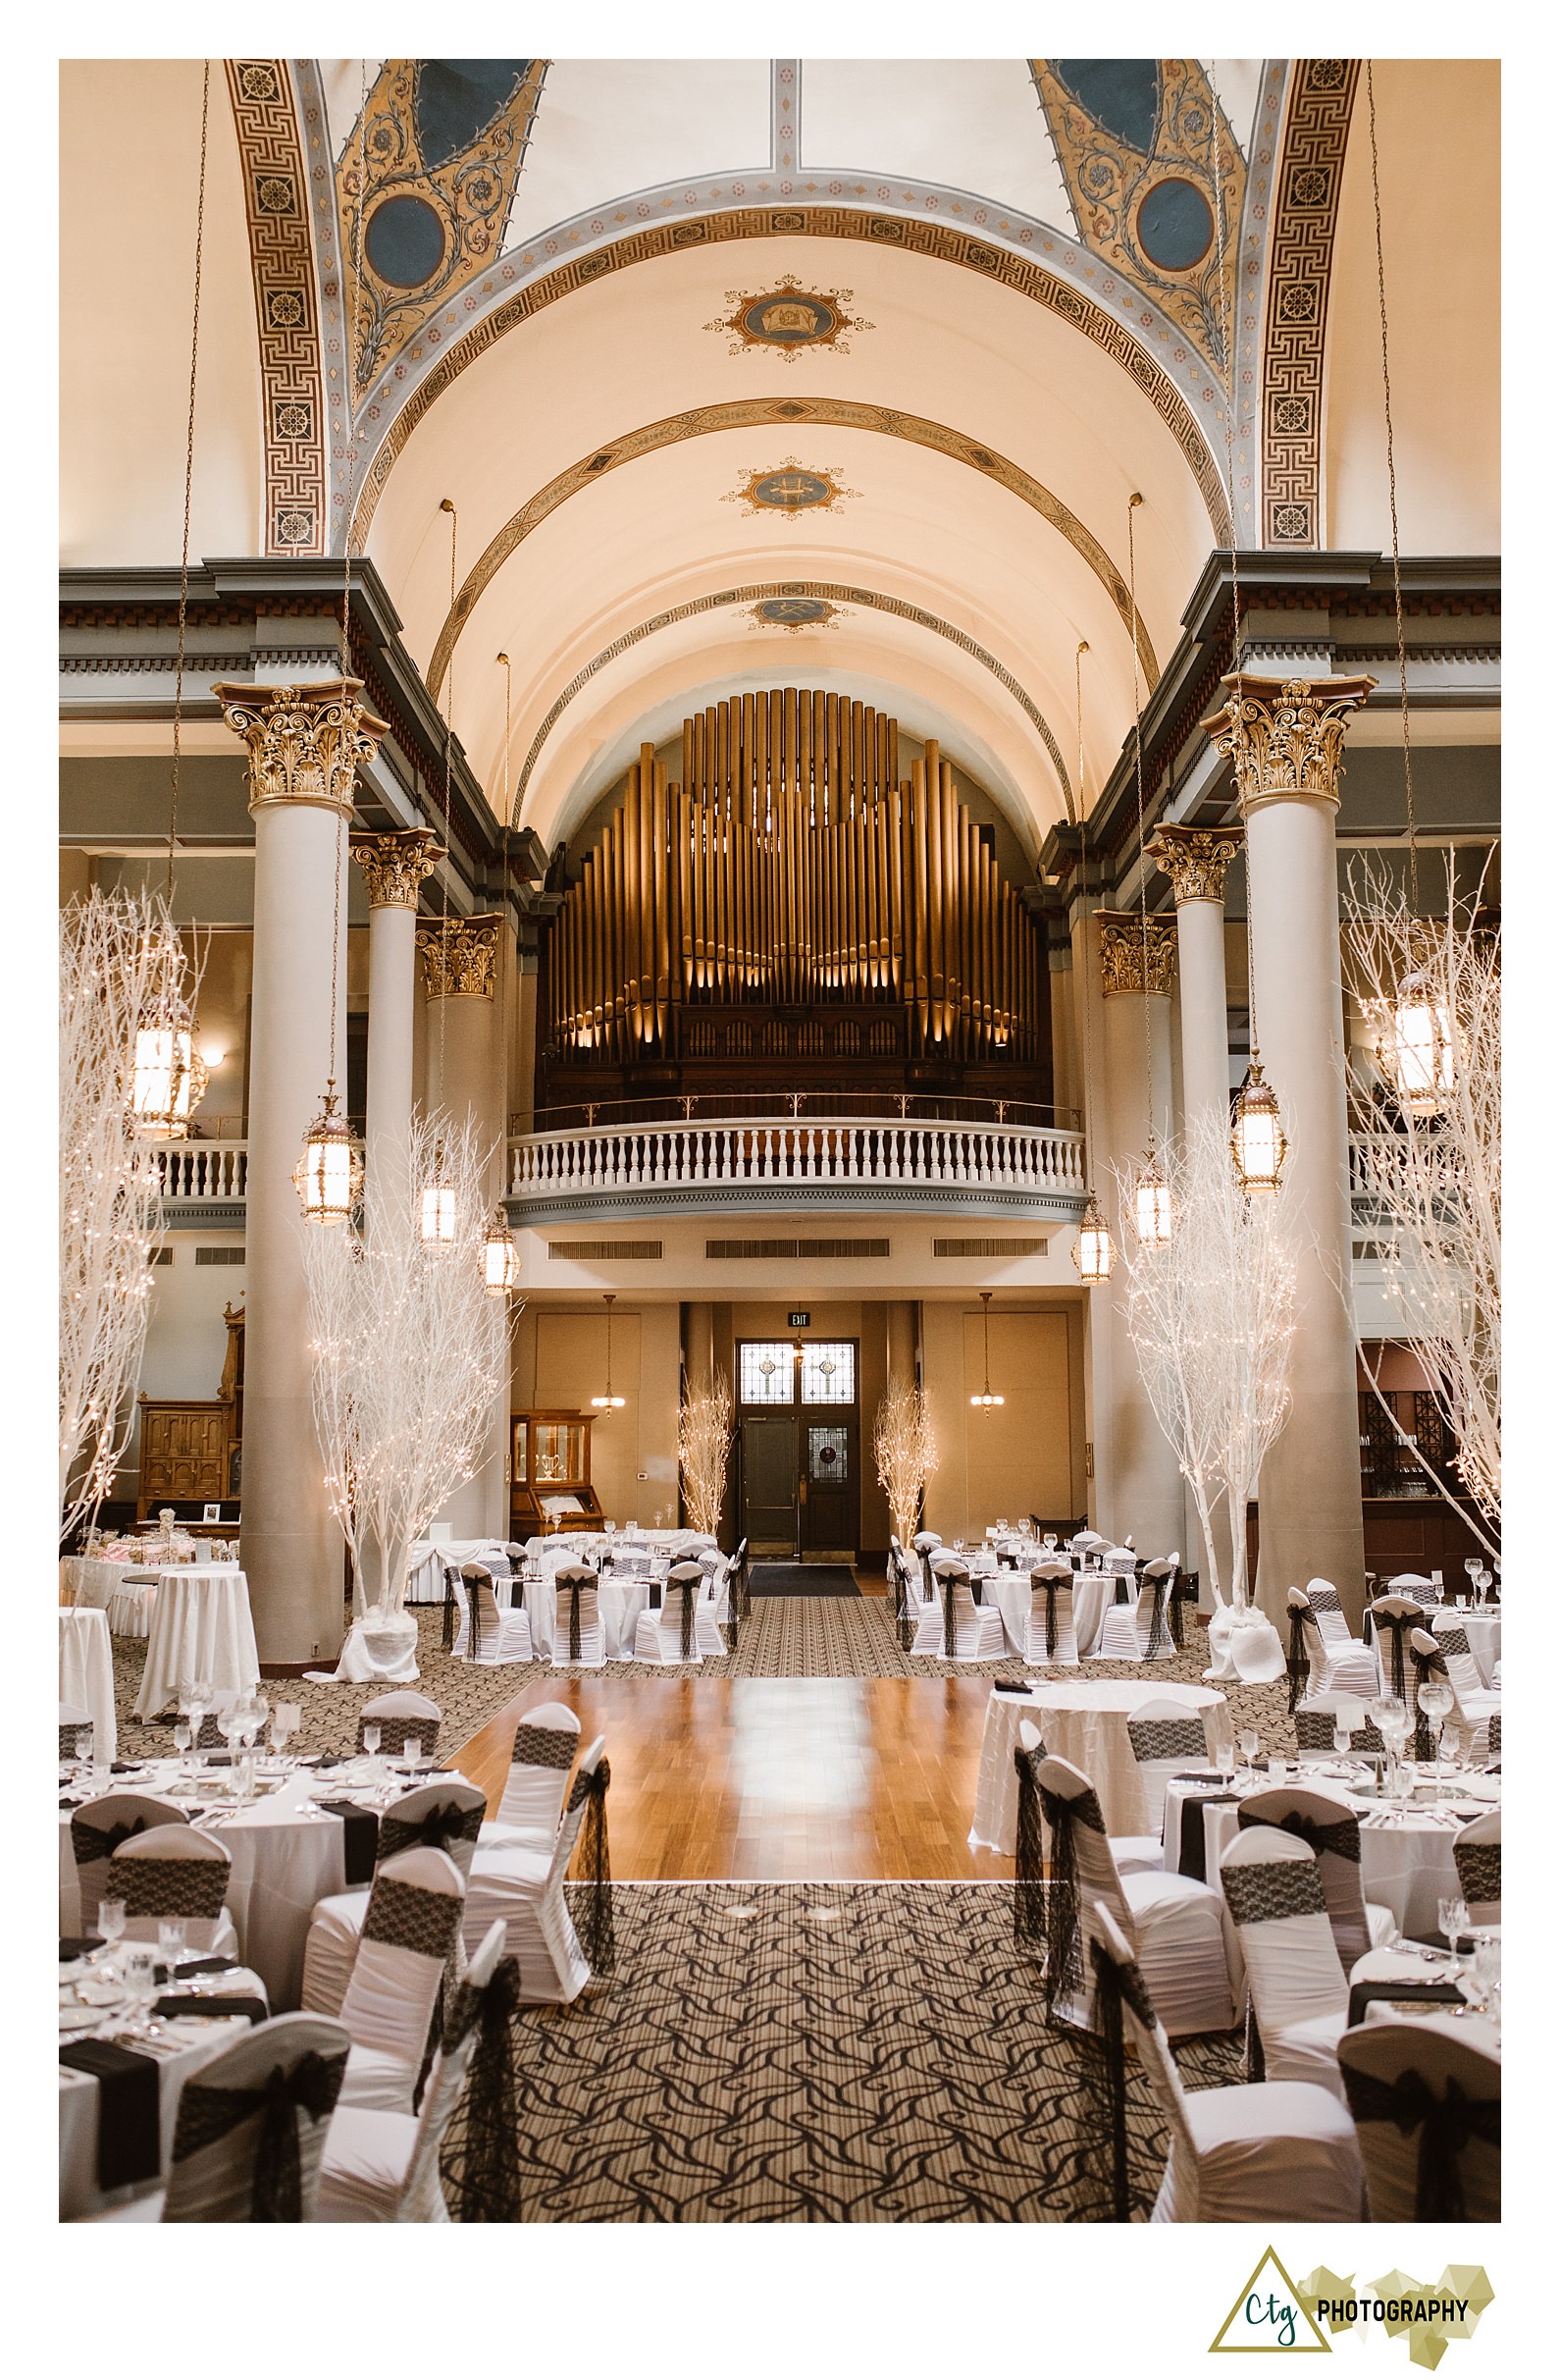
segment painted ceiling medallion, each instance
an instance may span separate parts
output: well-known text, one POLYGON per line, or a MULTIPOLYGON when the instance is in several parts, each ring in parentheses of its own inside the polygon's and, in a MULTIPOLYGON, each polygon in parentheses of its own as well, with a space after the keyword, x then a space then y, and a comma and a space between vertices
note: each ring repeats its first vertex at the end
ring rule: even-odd
POLYGON ((858 498, 860 493, 845 486, 839 470, 806 468, 792 455, 776 466, 746 472, 741 486, 721 500, 745 504, 745 518, 762 511, 793 520, 806 511, 839 511, 845 500, 858 498))
POLYGON ((801 596, 778 596, 764 599, 750 608, 750 628, 778 628, 788 632, 796 632, 813 626, 832 626, 843 614, 843 608, 820 599, 801 596))
POLYGON ((828 347, 843 353, 850 352, 848 334, 875 326, 844 310, 854 301, 852 291, 809 291, 790 278, 771 289, 755 293, 727 290, 726 304, 735 309, 729 316, 718 316, 703 328, 730 334, 728 352, 736 354, 757 346, 775 350, 789 361, 798 351, 828 347))

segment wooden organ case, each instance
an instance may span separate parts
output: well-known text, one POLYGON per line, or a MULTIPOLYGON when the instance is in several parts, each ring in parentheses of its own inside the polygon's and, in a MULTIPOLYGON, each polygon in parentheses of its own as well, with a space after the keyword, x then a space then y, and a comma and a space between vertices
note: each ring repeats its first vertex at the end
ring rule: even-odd
POLYGON ((680 783, 645 745, 602 835, 549 925, 546 940, 537 1103, 546 1109, 664 1091, 730 1094, 808 1088, 855 1092, 953 1092, 1044 1105, 1052 1096, 1048 958, 1044 928, 1006 877, 933 741, 901 777, 898 721, 836 693, 790 688, 734 697, 684 722, 680 783))

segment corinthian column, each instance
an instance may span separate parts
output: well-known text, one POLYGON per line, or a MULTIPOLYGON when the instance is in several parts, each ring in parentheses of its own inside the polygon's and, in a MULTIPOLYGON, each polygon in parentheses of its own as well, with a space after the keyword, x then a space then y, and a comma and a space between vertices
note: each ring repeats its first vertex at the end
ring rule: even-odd
POLYGON ((313 1424, 303 1244, 304 1223, 292 1177, 306 1130, 321 1102, 330 1066, 334 949, 337 1053, 344 1068, 346 953, 338 935, 338 895, 358 764, 372 757, 386 726, 361 709, 359 680, 344 678, 297 688, 216 685, 227 723, 248 745, 255 838, 255 886, 246 1211, 246 1314, 241 1549, 262 1661, 282 1666, 334 1661, 342 1635, 343 1540, 330 1510, 313 1424))
POLYGON ((1278 1100, 1289 1146, 1283 1186, 1297 1266, 1297 1324, 1291 1358, 1291 1408, 1284 1430, 1265 1460, 1260 1483, 1259 1601, 1275 1618, 1287 1589, 1319 1574, 1337 1586, 1355 1622, 1363 1606, 1364 1562, 1353 1319, 1344 1029, 1341 988, 1335 827, 1339 764, 1349 715, 1376 683, 1370 677, 1278 680, 1238 673, 1224 679, 1230 699, 1204 728, 1233 761, 1247 843, 1248 913, 1253 983, 1253 1037, 1278 1100))
MULTIPOLYGON (((503 919, 495 914, 467 919, 424 920, 415 928, 426 1002, 424 1109, 445 1108, 458 1124, 470 1119, 480 1143, 494 1147, 485 1192, 490 1211, 504 1191, 506 1097, 505 1055, 498 1045, 495 996, 502 958, 503 919)), ((501 1406, 494 1411, 476 1473, 459 1488, 440 1516, 456 1538, 508 1537, 503 1458, 510 1398, 506 1382, 501 1406)))
POLYGON ((404 1206, 407 1195, 405 1156, 412 1102, 416 905, 420 886, 444 853, 430 829, 416 829, 352 837, 352 856, 367 879, 370 916, 369 1007, 366 1111, 366 1194, 370 1215, 404 1206))
MULTIPOLYGON (((1151 1112, 1162 1128, 1170 1122, 1170 1003, 1174 962, 1174 927, 1169 919, 1149 917, 1146 937, 1140 915, 1101 911, 1093 917, 1103 1000, 1103 1134, 1096 1142, 1099 1173, 1107 1181, 1112 1163, 1126 1168, 1141 1159, 1149 1141, 1151 1112)), ((1118 1267, 1108 1285, 1089 1293, 1096 1525, 1118 1541, 1130 1532, 1139 1551, 1156 1557, 1183 1547, 1183 1485, 1176 1457, 1153 1414, 1127 1327, 1125 1268, 1118 1267)), ((1118 1201, 1117 1237, 1133 1228, 1129 1201, 1118 1201)))

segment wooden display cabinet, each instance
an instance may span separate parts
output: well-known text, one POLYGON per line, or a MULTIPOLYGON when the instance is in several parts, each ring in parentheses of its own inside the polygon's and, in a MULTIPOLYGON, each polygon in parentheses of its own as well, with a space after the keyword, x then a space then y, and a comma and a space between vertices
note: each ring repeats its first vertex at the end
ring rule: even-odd
MULTIPOLYGON (((245 1309, 225 1305, 228 1344, 218 1397, 213 1400, 153 1400, 140 1396, 140 1453, 136 1517, 141 1521, 163 1506, 221 1504, 236 1507, 240 1498, 245 1309)), ((203 1527, 195 1525, 192 1533, 218 1537, 231 1532, 235 1522, 229 1520, 203 1527)), ((188 1517, 180 1526, 191 1527, 188 1517)))
POLYGON ((570 1409, 535 1408, 512 1413, 511 1495, 511 1536, 518 1542, 535 1535, 597 1530, 602 1526, 603 1512, 591 1480, 591 1436, 594 1416, 570 1409))

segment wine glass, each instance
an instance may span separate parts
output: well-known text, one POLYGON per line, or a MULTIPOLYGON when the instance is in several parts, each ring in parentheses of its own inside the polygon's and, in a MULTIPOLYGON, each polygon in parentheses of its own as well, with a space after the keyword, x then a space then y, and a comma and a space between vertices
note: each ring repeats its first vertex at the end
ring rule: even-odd
POLYGON ((186 1948, 186 1920, 182 1917, 162 1917, 158 1923, 158 1946, 162 1958, 169 1968, 171 1978, 177 1970, 179 1961, 184 1957, 186 1948))
POLYGON ((1252 1727, 1242 1727, 1239 1736, 1239 1745, 1244 1764, 1248 1772, 1254 1772, 1260 1745, 1259 1731, 1252 1727))
POLYGON ((1346 1713, 1338 1712, 1334 1714, 1332 1737, 1333 1748, 1336 1754, 1346 1757, 1352 1753, 1353 1739, 1346 1713))
POLYGON ((1429 1679, 1419 1685, 1416 1698, 1420 1710, 1429 1721, 1433 1748, 1433 1756, 1438 1766, 1440 1755, 1440 1744, 1445 1720, 1454 1706, 1454 1699, 1449 1683, 1442 1680, 1429 1679))
POLYGON ((1501 1935, 1493 1930, 1482 1928, 1473 1930, 1474 1952, 1473 1969, 1477 1994, 1473 2004, 1477 2012, 1489 2018, 1498 2028, 1500 2015, 1501 1971, 1501 1935))
POLYGON ((1047 1554, 1054 1554, 1058 1545, 1058 1538, 1055 1531, 1046 1531, 1042 1541, 1047 1554))
POLYGON ((423 1755, 422 1738, 416 1730, 408 1729, 403 1740, 401 1757, 403 1765, 410 1775, 415 1776, 422 1762, 423 1755))
POLYGON ((371 1778, 378 1778, 378 1755, 382 1740, 382 1731, 378 1722, 369 1722, 362 1730, 363 1749, 369 1761, 371 1778))
POLYGON ((187 1762, 192 1742, 192 1731, 188 1716, 181 1715, 176 1721, 174 1732, 174 1740, 181 1768, 187 1762))
POLYGON ((1215 1761, 1221 1780, 1227 1787, 1232 1780, 1235 1768, 1235 1751, 1233 1743, 1227 1737, 1221 1735, 1215 1750, 1215 1761))
POLYGON ((112 1964, 115 1947, 125 1933, 127 1923, 126 1905, 123 1898, 103 1898, 98 1902, 95 1930, 103 1938, 107 1946, 107 1956, 102 1963, 102 1973, 111 1976, 116 1972, 112 1964))
POLYGON ((133 1941, 127 1944, 123 1957, 121 1973, 130 2006, 130 2020, 127 2030, 137 2031, 145 2029, 157 1988, 155 1947, 148 1942, 133 1941))
POLYGON ((1459 1895, 1441 1897, 1437 1903, 1438 1927, 1447 1940, 1454 1963, 1460 1967, 1459 1944, 1463 1934, 1470 1931, 1469 1916, 1465 1900, 1459 1895))
POLYGON ((272 1708, 270 1733, 272 1747, 279 1757, 285 1755, 286 1746, 301 1726, 302 1711, 301 1706, 289 1703, 280 1703, 272 1708))
POLYGON ((93 1758, 94 1730, 90 1725, 77 1728, 75 1733, 74 1746, 76 1762, 80 1767, 89 1767, 93 1758))

